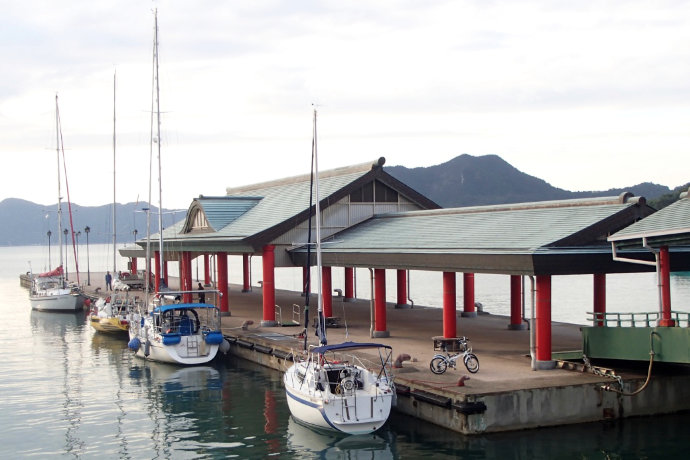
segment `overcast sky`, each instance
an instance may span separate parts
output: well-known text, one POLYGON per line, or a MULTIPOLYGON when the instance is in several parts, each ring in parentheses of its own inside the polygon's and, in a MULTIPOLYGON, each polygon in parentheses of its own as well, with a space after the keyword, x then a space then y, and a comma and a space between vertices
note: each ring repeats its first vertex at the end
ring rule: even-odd
POLYGON ((153 9, 158 7, 162 128, 163 207, 186 208, 194 197, 224 195, 225 188, 307 173, 310 165, 312 102, 319 110, 319 162, 322 170, 386 157, 387 165, 432 166, 462 155, 497 154, 518 169, 566 190, 602 190, 650 181, 674 188, 690 180, 690 1, 592 1, 452 0, 282 1, 0 0, 0 145, 3 157, 0 185, 0 200, 13 196, 44 204, 56 203, 55 97, 58 93, 71 200, 80 205, 99 205, 113 202, 113 74, 117 71, 117 202, 148 201, 153 25, 153 9))

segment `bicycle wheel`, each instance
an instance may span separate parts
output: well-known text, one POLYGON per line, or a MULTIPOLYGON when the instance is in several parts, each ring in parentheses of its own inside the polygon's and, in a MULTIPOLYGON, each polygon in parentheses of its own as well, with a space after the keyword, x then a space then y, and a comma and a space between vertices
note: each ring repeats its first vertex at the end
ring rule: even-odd
POLYGON ((469 353, 465 355, 464 359, 464 363, 467 369, 470 373, 474 373, 478 372, 479 368, 479 361, 475 354, 471 353, 469 353))
POLYGON ((440 357, 436 357, 431 360, 430 365, 430 370, 435 374, 439 375, 444 373, 447 369, 448 364, 446 360, 440 357))

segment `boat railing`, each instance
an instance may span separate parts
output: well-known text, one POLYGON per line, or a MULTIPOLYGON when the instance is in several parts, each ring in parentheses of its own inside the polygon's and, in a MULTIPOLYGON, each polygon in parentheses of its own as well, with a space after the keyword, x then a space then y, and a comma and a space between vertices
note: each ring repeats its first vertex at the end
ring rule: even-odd
MULTIPOLYGON (((587 321, 591 321, 593 326, 616 327, 656 327, 661 317, 660 311, 654 312, 587 312, 587 321)), ((676 311, 671 311, 671 319, 675 320, 676 325, 682 327, 690 327, 690 312, 676 311)))

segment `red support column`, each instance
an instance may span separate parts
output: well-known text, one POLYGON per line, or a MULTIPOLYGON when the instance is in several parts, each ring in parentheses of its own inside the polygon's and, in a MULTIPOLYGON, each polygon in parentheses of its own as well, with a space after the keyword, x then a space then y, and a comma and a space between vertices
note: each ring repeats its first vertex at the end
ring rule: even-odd
POLYGON ((332 271, 331 267, 322 266, 322 290, 323 308, 324 318, 329 318, 333 316, 332 311, 332 271))
POLYGON ((222 316, 230 316, 229 307, 229 298, 228 275, 228 256, 226 252, 217 252, 216 257, 217 283, 217 289, 219 290, 220 296, 218 303, 219 308, 222 316))
POLYGON ((310 271, 311 267, 305 267, 307 266, 303 267, 302 268, 302 291, 300 295, 305 296, 311 292, 311 285, 306 285, 312 281, 309 279, 310 271))
POLYGON ((443 338, 452 338, 457 337, 456 304, 456 272, 443 272, 443 338))
POLYGON ((204 285, 206 286, 210 286, 211 284, 211 275, 210 258, 209 254, 205 253, 204 255, 203 253, 204 271, 204 285))
POLYGON ((522 330, 526 329, 526 324, 523 323, 522 314, 522 277, 518 275, 510 275, 510 323, 507 329, 514 330, 522 330))
POLYGON ((241 292, 246 293, 251 291, 250 280, 250 273, 249 254, 244 253, 243 255, 243 288, 241 292))
POLYGON ((185 289, 185 270, 186 268, 184 264, 184 255, 182 252, 178 260, 179 285, 178 290, 182 291, 183 290, 185 289))
POLYGON ((354 267, 344 267, 344 278, 345 276, 344 283, 345 290, 344 297, 344 302, 350 302, 354 301, 354 267))
POLYGON ((387 329, 386 318, 386 292, 385 269, 374 269, 374 285, 375 291, 374 295, 375 303, 375 325, 373 333, 373 336, 377 338, 385 337, 389 337, 390 335, 387 329))
POLYGON ((463 296, 464 308, 461 314, 462 317, 476 317, 477 315, 475 304, 474 273, 463 273, 463 296))
POLYGON ((137 259, 136 257, 132 257, 131 260, 131 266, 130 270, 133 275, 137 275, 137 259))
POLYGON ((671 327, 675 326, 675 321, 671 317, 671 304, 670 281, 670 259, 668 246, 663 246, 660 248, 659 259, 659 286, 662 305, 661 318, 658 324, 661 327, 671 327))
POLYGON ((398 269, 396 272, 397 278, 397 300, 395 308, 407 308, 407 271, 398 269))
POLYGON ((595 273, 593 276, 593 309, 595 322, 594 325, 599 327, 604 326, 605 322, 604 322, 606 311, 606 273, 595 273))
MULTIPOLYGON (((189 291, 193 290, 192 279, 192 254, 188 251, 183 251, 183 261, 185 269, 184 271, 185 275, 184 280, 184 289, 189 291)), ((193 295, 191 292, 183 295, 183 301, 189 303, 193 302, 193 295)))
POLYGON ((536 296, 536 323, 535 327, 536 369, 551 369, 555 367, 555 363, 552 359, 552 345, 551 340, 552 336, 551 329, 551 275, 538 275, 536 278, 537 291, 536 296))
POLYGON ((152 270, 155 276, 154 279, 154 288, 155 292, 160 292, 160 283, 162 278, 160 271, 160 251, 154 251, 154 266, 152 270))
POLYGON ((263 291, 262 295, 263 301, 263 319, 261 322, 261 327, 268 327, 277 326, 278 324, 275 319, 275 301, 274 268, 275 264, 274 245, 267 245, 263 247, 262 261, 263 265, 263 284, 262 282, 263 291))

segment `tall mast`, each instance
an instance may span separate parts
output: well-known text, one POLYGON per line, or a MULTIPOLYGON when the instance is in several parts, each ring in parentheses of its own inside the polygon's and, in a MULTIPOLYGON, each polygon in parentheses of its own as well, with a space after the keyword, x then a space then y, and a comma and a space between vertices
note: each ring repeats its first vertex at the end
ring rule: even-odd
POLYGON ((113 200, 112 211, 113 233, 112 237, 113 245, 113 276, 116 272, 116 207, 116 72, 114 73, 113 88, 113 200))
POLYGON ((321 246, 320 205, 319 182, 318 156, 317 151, 317 112, 314 108, 313 135, 313 152, 315 195, 315 227, 317 266, 318 322, 318 332, 319 340, 321 345, 326 345, 327 341, 325 333, 325 320, 323 314, 322 283, 322 269, 321 246))
POLYGON ((160 264, 158 274, 161 280, 163 279, 164 256, 163 243, 163 230, 162 213, 163 208, 162 201, 161 146, 160 127, 161 123, 160 116, 159 71, 158 35, 157 9, 156 8, 155 13, 154 51, 154 69, 155 97, 157 130, 156 139, 158 155, 158 164, 159 208, 158 218, 159 228, 159 260, 160 264))
POLYGON ((58 96, 56 93, 55 100, 56 122, 56 142, 57 164, 57 185, 58 199, 57 206, 58 228, 58 234, 60 258, 60 266, 63 270, 63 274, 61 274, 61 278, 64 278, 63 255, 62 232, 62 222, 61 199, 61 189, 60 166, 60 124, 58 102, 58 96))

